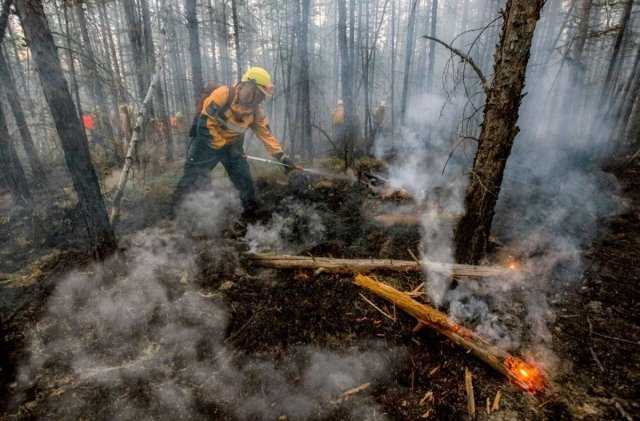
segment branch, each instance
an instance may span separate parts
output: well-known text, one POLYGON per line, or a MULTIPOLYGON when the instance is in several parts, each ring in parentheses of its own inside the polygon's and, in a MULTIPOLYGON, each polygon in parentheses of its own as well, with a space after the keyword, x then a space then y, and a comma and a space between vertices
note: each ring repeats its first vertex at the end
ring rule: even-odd
POLYGON ((8 23, 8 19, 10 11, 10 7, 12 4, 13 0, 4 0, 0 14, 0 44, 3 40, 5 35, 6 29, 8 23))
POLYGON ((489 89, 488 83, 485 77, 480 69, 475 63, 472 58, 465 54, 461 51, 457 49, 437 38, 426 35, 423 35, 423 39, 424 38, 431 40, 440 44, 451 51, 453 53, 461 58, 462 60, 470 65, 480 79, 485 93, 487 93, 489 89))
POLYGON ((338 149, 335 144, 332 140, 330 136, 327 134, 325 130, 324 130, 320 127, 314 124, 311 124, 312 127, 318 129, 326 138, 331 145, 333 147, 334 151, 338 151, 338 149))

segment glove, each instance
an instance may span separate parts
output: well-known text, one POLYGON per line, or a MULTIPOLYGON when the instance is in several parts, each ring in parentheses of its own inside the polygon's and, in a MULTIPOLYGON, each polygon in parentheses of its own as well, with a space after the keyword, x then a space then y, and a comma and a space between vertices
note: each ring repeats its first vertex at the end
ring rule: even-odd
POLYGON ((292 160, 287 156, 283 156, 281 159, 281 163, 287 165, 287 167, 284 167, 285 174, 289 174, 289 172, 297 167, 293 160, 292 160))

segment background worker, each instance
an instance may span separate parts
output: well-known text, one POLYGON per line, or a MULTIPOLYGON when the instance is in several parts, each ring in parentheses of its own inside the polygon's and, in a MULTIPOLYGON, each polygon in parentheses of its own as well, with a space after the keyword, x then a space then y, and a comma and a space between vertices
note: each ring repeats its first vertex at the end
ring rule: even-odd
POLYGON ((257 206, 253 181, 243 148, 244 132, 250 128, 262 142, 269 153, 277 160, 284 164, 296 167, 292 160, 286 156, 278 141, 271 131, 268 119, 260 106, 266 96, 271 96, 275 89, 270 75, 264 68, 252 67, 243 76, 240 83, 234 86, 221 86, 214 90, 204 99, 201 110, 196 122, 193 140, 188 152, 183 175, 175 189, 172 200, 174 210, 187 193, 194 191, 210 181, 211 170, 219 163, 223 165, 235 187, 239 191, 243 210, 243 220, 254 220, 257 206))
POLYGON ((376 135, 382 131, 385 123, 386 115, 386 101, 381 101, 379 105, 374 109, 373 116, 374 127, 373 130, 373 137, 375 138, 376 135))
POLYGON ((342 100, 338 100, 337 104, 332 113, 332 129, 334 145, 333 146, 337 149, 336 152, 338 152, 342 150, 344 146, 344 136, 345 132, 344 115, 344 108, 342 100))

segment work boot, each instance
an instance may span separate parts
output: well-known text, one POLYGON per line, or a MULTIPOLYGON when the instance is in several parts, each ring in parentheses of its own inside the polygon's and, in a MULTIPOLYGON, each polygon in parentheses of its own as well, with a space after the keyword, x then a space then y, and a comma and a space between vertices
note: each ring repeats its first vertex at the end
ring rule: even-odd
POLYGON ((246 208, 245 208, 241 215, 241 220, 245 222, 247 224, 252 224, 256 222, 257 222, 258 218, 257 206, 251 206, 246 208))

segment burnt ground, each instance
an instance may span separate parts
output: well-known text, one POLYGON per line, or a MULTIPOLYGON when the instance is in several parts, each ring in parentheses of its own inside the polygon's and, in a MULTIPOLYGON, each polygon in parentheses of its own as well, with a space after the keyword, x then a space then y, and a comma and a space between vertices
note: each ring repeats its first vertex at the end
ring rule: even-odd
MULTIPOLYGON (((640 292, 640 190, 638 169, 617 173, 630 204, 622 213, 602 221, 599 235, 585 251, 587 266, 577 287, 556 291, 549 299, 557 317, 551 327, 553 352, 557 360, 548 391, 533 395, 523 391, 452 342, 426 329, 412 334, 415 320, 353 284, 351 276, 256 268, 243 258, 246 245, 230 225, 219 233, 203 235, 157 219, 164 207, 145 200, 145 212, 139 212, 140 203, 128 203, 129 217, 122 222, 128 231, 158 225, 159 238, 123 239, 123 255, 95 269, 82 253, 83 234, 73 223, 74 209, 58 205, 48 208, 39 219, 13 214, 0 225, 3 319, 10 359, 15 373, 3 382, 2 419, 111 419, 115 418, 304 419, 463 419, 468 416, 463 372, 468 368, 473 374, 478 419, 632 419, 640 417, 640 292), (151 257, 195 255, 193 264, 165 259, 149 273, 138 274, 135 263, 139 242, 150 244, 151 257), (102 294, 111 297, 110 306, 117 306, 141 289, 145 297, 95 319, 92 314, 101 312, 102 294), (68 272, 79 265, 78 283, 65 294, 55 291, 68 284, 68 272), (499 409, 487 415, 486 402, 493 402, 498 391, 501 395, 499 409), (345 398, 344 391, 368 383, 368 387, 345 398), (391 320, 364 300, 363 296, 395 318, 391 320), (90 281, 90 288, 82 294, 76 293, 81 283, 90 281), (54 250, 61 251, 52 258, 36 261, 54 250), (139 349, 150 349, 150 358, 135 351, 139 349), (169 325, 178 327, 170 334, 161 329, 169 325), (151 311, 140 314, 150 300, 151 311), (175 239, 177 247, 166 245, 175 239), (162 297, 153 294, 159 287, 162 297)), ((313 183, 267 179, 257 180, 266 222, 271 212, 291 212, 289 196, 311 207, 326 220, 324 241, 304 243, 310 232, 309 220, 296 219, 287 232, 289 244, 303 244, 296 252, 320 256, 411 258, 407 250, 416 250, 420 243, 419 227, 381 227, 366 221, 361 211, 372 203, 366 192, 343 181, 313 183)), ((380 272, 376 278, 403 290, 412 290, 423 281, 419 275, 380 272)))

